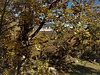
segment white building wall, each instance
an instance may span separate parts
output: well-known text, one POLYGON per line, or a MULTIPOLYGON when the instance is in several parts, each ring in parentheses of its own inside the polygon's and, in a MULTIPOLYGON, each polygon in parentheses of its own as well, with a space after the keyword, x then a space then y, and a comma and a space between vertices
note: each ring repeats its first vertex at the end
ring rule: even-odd
POLYGON ((53 31, 50 26, 49 28, 45 27, 47 28, 41 28, 40 32, 41 31, 53 31))

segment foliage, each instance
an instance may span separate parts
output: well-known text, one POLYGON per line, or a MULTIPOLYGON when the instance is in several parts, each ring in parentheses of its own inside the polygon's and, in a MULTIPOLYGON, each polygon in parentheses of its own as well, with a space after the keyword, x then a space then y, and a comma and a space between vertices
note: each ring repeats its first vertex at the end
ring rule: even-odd
POLYGON ((99 48, 100 42, 100 17, 98 9, 93 7, 94 1, 78 0, 73 0, 73 5, 69 9, 69 4, 70 0, 28 0, 30 1, 24 0, 1 0, 0 3, 0 52, 1 50, 0 57, 0 73, 6 75, 48 75, 52 73, 47 69, 50 67, 55 67, 60 72, 72 69, 72 63, 75 62, 71 59, 73 58, 78 58, 87 60, 91 62, 92 61, 100 62, 99 57, 100 59, 100 46, 99 48), (49 22, 53 23, 54 26, 52 26, 53 32, 51 33, 45 33, 39 32, 40 30, 43 26, 44 25, 49 22))

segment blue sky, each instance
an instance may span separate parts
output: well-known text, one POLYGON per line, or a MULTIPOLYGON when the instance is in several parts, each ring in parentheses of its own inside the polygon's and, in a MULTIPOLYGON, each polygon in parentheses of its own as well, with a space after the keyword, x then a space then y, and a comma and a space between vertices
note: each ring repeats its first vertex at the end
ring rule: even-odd
POLYGON ((93 5, 100 5, 100 1, 99 0, 95 0, 95 4, 93 5))
MULTIPOLYGON (((96 5, 100 5, 100 1, 99 0, 95 0, 94 7, 96 5)), ((70 0, 69 5, 68 3, 68 8, 71 8, 73 0, 70 0)), ((86 0, 88 1, 90 0, 86 0)))

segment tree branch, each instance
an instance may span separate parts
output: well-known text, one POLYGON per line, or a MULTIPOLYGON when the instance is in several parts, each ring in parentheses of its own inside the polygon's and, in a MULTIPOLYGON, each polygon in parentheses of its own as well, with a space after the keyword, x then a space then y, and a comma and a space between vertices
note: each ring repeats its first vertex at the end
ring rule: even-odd
POLYGON ((19 64, 17 70, 17 75, 20 75, 20 69, 22 65, 26 59, 25 57, 19 64))
POLYGON ((4 6, 3 12, 1 16, 0 28, 0 32, 1 34, 1 29, 3 21, 4 16, 6 11, 7 3, 8 3, 7 0, 6 0, 4 6))
MULTIPOLYGON (((30 40, 38 33, 43 26, 45 22, 46 19, 44 18, 42 22, 41 21, 40 25, 35 32, 31 35, 30 40)), ((53 6, 54 5, 56 5, 58 1, 59 2, 61 0, 57 0, 55 1, 50 5, 48 9, 50 10, 53 6)))

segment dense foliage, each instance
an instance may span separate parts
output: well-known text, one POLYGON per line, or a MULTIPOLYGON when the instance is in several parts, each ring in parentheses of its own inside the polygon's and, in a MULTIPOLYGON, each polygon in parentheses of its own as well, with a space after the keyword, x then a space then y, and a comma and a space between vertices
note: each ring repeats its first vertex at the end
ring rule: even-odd
POLYGON ((100 12, 100 8, 93 5, 95 1, 96 0, 73 0, 72 2, 73 4, 70 8, 70 0, 0 0, 0 73, 3 75, 51 75, 51 73, 49 69, 50 67, 54 67, 57 71, 62 72, 60 73, 69 71, 69 69, 72 69, 72 62, 73 62, 77 61, 72 58, 77 58, 87 60, 91 62, 95 61, 96 62, 100 63, 100 12), (50 21, 53 25, 52 27, 53 31, 51 33, 45 32, 39 32, 42 27, 47 23, 49 23, 50 21))

